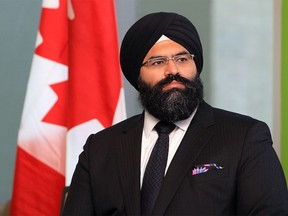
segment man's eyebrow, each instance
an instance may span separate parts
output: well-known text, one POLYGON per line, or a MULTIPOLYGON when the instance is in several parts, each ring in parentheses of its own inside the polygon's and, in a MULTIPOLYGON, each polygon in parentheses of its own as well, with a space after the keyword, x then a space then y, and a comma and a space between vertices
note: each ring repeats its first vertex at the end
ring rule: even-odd
POLYGON ((158 58, 166 57, 167 56, 162 56, 158 55, 160 56, 152 56, 147 60, 158 58))
POLYGON ((187 51, 182 51, 180 52, 173 56, 175 56, 185 54, 189 54, 189 52, 187 51))
MULTIPOLYGON (((148 60, 152 59, 165 57, 165 58, 168 56, 154 55, 156 56, 151 56, 148 60)), ((189 52, 187 51, 182 51, 174 55, 172 56, 175 56, 185 54, 189 54, 189 52)))

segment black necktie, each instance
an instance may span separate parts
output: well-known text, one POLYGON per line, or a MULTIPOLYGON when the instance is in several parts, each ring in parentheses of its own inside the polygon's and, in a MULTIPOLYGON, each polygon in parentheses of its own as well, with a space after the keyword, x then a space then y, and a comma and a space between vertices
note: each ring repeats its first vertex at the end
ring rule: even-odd
POLYGON ((167 162, 169 145, 169 135, 175 127, 174 123, 170 123, 161 121, 154 127, 159 136, 156 142, 149 159, 148 163, 146 167, 142 185, 141 196, 141 215, 151 215, 152 211, 160 190, 164 176, 167 162))

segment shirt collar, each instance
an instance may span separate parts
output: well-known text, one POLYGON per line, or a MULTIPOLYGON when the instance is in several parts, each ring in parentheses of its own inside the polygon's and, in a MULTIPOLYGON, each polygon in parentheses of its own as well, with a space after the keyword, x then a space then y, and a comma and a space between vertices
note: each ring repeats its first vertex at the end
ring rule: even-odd
MULTIPOLYGON (((144 134, 146 138, 149 137, 152 131, 155 126, 160 120, 156 118, 152 115, 146 110, 145 109, 144 116, 144 129, 143 127, 144 134)), ((196 108, 190 116, 186 119, 180 121, 174 122, 175 125, 182 130, 185 131, 187 130, 198 108, 197 106, 196 108)))

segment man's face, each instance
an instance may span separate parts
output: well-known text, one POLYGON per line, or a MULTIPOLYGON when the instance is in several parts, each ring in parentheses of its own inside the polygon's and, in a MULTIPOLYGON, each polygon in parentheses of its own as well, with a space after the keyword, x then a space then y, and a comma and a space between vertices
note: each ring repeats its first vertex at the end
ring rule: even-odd
MULTIPOLYGON (((175 64, 172 60, 168 61, 167 65, 162 64, 164 61, 153 60, 152 63, 156 66, 143 65, 140 72, 140 76, 138 82, 138 86, 140 94, 140 102, 147 111, 158 119, 170 122, 174 122, 188 118, 192 113, 203 98, 203 86, 200 78, 196 71, 196 66, 193 59, 182 58, 178 59, 179 62, 175 64), (185 60, 189 60, 185 64, 185 60)), ((180 54, 189 53, 186 49, 173 41, 167 40, 158 43, 154 45, 145 57, 144 62, 150 59, 161 57, 165 57, 172 58, 180 54)))
MULTIPOLYGON (((146 65, 142 66, 140 69, 140 79, 146 83, 151 87, 154 87, 157 83, 165 78, 170 75, 174 75, 178 74, 181 76, 190 80, 192 80, 195 78, 197 71, 196 65, 193 59, 189 61, 189 64, 184 66, 175 64, 173 60, 169 60, 167 64, 160 68, 154 69, 146 65)), ((183 46, 171 40, 163 40, 165 41, 158 42, 151 48, 145 57, 143 63, 150 59, 158 57, 165 57, 172 58, 177 55, 185 53, 189 53, 183 46)), ((183 89, 187 87, 180 82, 175 80, 163 87, 163 91, 169 90, 173 88, 183 89)))

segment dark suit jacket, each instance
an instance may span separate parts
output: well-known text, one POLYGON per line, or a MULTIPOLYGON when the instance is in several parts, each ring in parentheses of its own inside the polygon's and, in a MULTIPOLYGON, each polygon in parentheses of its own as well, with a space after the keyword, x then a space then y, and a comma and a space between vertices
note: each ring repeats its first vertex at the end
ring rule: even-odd
MULTIPOLYGON (((273 149, 270 132, 266 124, 252 118, 214 108, 203 102, 199 107, 167 171, 153 214, 158 215, 288 215, 288 195, 286 183, 280 163, 273 149), (214 163, 225 168, 221 170, 213 170, 202 174, 192 175, 192 169, 196 164, 214 163)), ((140 215, 140 161, 141 141, 143 125, 143 115, 138 115, 89 137, 83 151, 79 157, 79 161, 73 177, 69 193, 64 210, 64 215, 140 215)))

